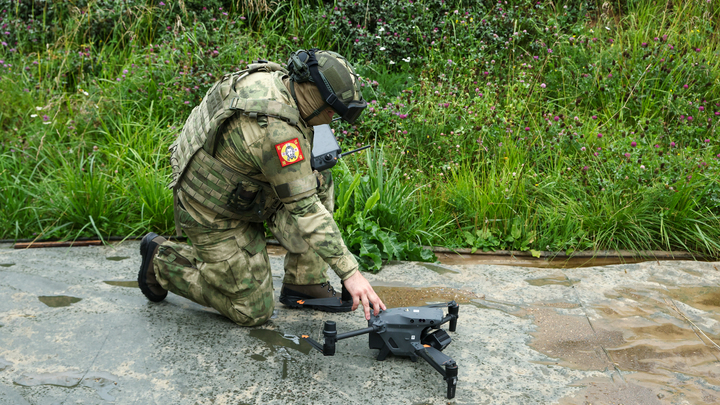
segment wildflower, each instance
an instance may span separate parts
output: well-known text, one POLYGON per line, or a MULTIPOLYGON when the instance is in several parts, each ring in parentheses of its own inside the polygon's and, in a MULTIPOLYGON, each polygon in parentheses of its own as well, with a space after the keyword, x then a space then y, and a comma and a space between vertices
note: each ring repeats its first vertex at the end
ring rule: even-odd
POLYGON ((597 116, 593 115, 591 118, 594 120, 598 119, 597 118, 597 116))
POLYGON ((587 148, 583 146, 582 148, 581 146, 581 151, 585 151, 586 149, 587 148))
POLYGON ((676 143, 675 142, 671 142, 670 145, 671 147, 675 147, 676 145, 676 143))
POLYGON ((160 3, 159 1, 159 6, 165 6, 165 3, 161 1, 160 3))
POLYGON ((696 48, 695 51, 697 52, 701 52, 701 49, 700 48, 696 48))
POLYGON ((624 156, 629 159, 631 156, 631 154, 629 153, 625 153, 624 156))
POLYGON ((655 37, 654 40, 654 41, 658 42, 656 41, 659 41, 659 38, 657 37, 655 37))
POLYGON ((661 145, 657 144, 653 146, 656 148, 660 148, 660 146, 661 145))
POLYGON ((188 100, 184 101, 184 104, 189 105, 190 103, 190 101, 186 101, 188 100))
POLYGON ((637 145, 638 144, 634 141, 631 142, 631 147, 636 147, 637 145))
POLYGON ((603 135, 600 133, 598 133, 597 136, 598 138, 602 138, 603 135))
POLYGON ((546 84, 544 83, 543 83, 539 86, 542 88, 546 88, 546 84))
POLYGON ((608 74, 608 78, 612 78, 612 74, 610 74, 612 73, 608 74))
POLYGON ((587 167, 589 166, 583 166, 582 171, 586 172, 589 168, 587 167))
POLYGON ((642 44, 641 42, 641 47, 645 48, 649 45, 645 42, 643 42, 642 44))
POLYGON ((555 116, 553 119, 555 120, 553 121, 557 121, 556 122, 560 120, 560 117, 559 116, 555 116))
POLYGON ((547 51, 548 53, 552 53, 553 52, 552 49, 548 48, 547 51))
POLYGON ((641 165, 640 168, 644 170, 645 170, 645 166, 643 165, 641 165))
POLYGON ((525 127, 525 131, 530 131, 530 127, 525 127))
POLYGON ((687 89, 689 87, 688 84, 686 84, 682 86, 684 87, 682 88, 687 89))
POLYGON ((688 116, 687 119, 688 121, 692 121, 693 119, 693 117, 692 116, 688 116))
POLYGON ((710 143, 710 139, 707 139, 703 142, 707 143, 710 143))
POLYGON ((380 47, 379 49, 380 51, 384 51, 387 49, 384 47, 380 47))

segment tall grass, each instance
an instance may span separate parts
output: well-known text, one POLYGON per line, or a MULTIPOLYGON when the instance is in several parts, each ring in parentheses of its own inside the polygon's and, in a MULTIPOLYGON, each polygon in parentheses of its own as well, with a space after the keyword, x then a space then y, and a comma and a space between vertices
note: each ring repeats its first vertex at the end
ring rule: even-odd
POLYGON ((406 3, 401 1, 362 3, 295 0, 268 7, 265 1, 158 2, 149 0, 78 3, 69 8, 42 1, 18 2, 0 0, 2 24, 7 24, 0 55, 0 238, 106 236, 172 231, 172 216, 167 149, 192 109, 217 78, 260 57, 284 63, 292 50, 317 46, 349 55, 363 79, 363 93, 371 105, 356 125, 336 124, 337 136, 345 151, 370 142, 373 150, 348 158, 336 168, 337 219, 349 244, 369 268, 378 268, 378 261, 401 257, 400 243, 410 252, 419 244, 495 249, 572 251, 590 249, 681 249, 717 257, 720 252, 720 146, 716 132, 720 111, 720 50, 717 29, 720 8, 711 3, 693 1, 561 2, 550 3, 516 0, 505 3, 459 1, 406 3))

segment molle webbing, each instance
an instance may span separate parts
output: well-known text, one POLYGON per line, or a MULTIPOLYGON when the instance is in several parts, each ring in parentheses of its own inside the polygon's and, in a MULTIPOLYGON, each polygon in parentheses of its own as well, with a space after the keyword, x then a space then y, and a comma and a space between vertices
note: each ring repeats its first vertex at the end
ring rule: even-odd
POLYGON ((296 126, 299 120, 299 111, 295 108, 289 105, 274 100, 264 99, 247 99, 236 97, 230 101, 229 109, 233 111, 240 111, 251 118, 257 118, 258 115, 262 115, 280 119, 291 125, 296 126))
POLYGON ((241 181, 249 181, 262 187, 266 195, 273 195, 271 185, 234 171, 201 149, 188 165, 188 169, 180 182, 179 186, 186 194, 213 211, 230 218, 245 220, 251 222, 262 222, 275 212, 280 204, 279 200, 272 206, 266 206, 263 200, 263 207, 257 207, 260 211, 237 212, 228 204, 230 196, 241 181))

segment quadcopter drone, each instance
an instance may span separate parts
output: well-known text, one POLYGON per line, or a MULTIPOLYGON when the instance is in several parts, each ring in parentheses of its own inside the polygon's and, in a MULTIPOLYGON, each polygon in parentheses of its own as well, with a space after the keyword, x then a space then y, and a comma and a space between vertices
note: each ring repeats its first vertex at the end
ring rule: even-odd
POLYGON ((403 307, 381 310, 377 316, 371 313, 371 317, 368 323, 368 328, 337 334, 335 321, 325 321, 323 331, 324 341, 322 345, 306 335, 301 335, 311 346, 326 356, 333 356, 335 352, 336 341, 369 333, 369 349, 380 349, 376 359, 383 362, 389 353, 398 356, 409 357, 414 363, 419 356, 424 359, 442 375, 447 384, 447 399, 454 398, 457 381, 458 367, 454 360, 441 352, 451 343, 451 337, 440 326, 450 321, 449 329, 452 333, 456 330, 459 306, 455 301, 439 305, 431 305, 419 307, 403 307), (444 317, 442 307, 448 307, 448 314, 444 317))

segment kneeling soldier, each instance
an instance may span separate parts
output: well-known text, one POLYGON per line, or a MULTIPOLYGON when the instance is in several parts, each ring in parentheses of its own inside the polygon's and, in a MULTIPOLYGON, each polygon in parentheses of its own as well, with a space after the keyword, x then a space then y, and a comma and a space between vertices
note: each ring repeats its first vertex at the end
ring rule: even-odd
POLYGON ((153 233, 146 234, 140 245, 142 262, 138 278, 140 288, 148 299, 156 302, 165 299, 168 290, 202 305, 213 307, 238 324, 246 326, 262 324, 268 320, 274 309, 273 287, 263 223, 267 223, 272 233, 288 251, 284 264, 285 273, 279 301, 290 307, 342 312, 354 310, 362 303, 367 320, 370 316, 370 303, 376 314, 385 307, 359 269, 355 257, 348 251, 333 217, 334 195, 331 171, 313 172, 310 161, 313 139, 313 126, 330 123, 335 112, 352 124, 366 106, 361 94, 357 76, 349 63, 337 53, 312 49, 296 51, 291 57, 286 70, 277 63, 260 62, 251 64, 248 69, 224 76, 207 92, 200 105, 194 108, 177 139, 170 148, 173 179, 169 187, 173 189, 176 232, 185 231, 193 246, 171 242, 153 233), (331 267, 344 283, 342 293, 336 292, 327 280, 327 264, 331 267))

